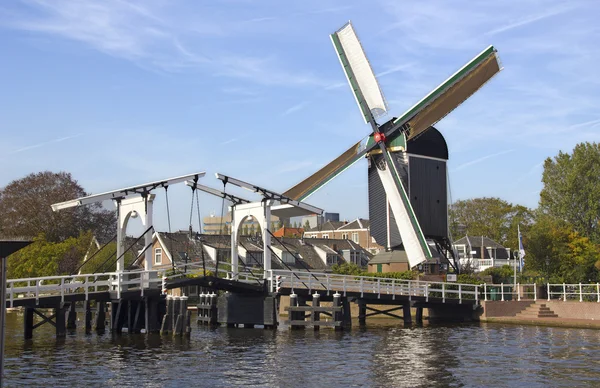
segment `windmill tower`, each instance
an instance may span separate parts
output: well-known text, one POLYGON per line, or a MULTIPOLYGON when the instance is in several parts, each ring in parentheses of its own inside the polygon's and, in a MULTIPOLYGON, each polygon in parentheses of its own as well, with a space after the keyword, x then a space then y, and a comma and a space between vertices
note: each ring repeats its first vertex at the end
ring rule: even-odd
POLYGON ((378 243, 389 250, 404 249, 411 268, 433 257, 430 246, 434 246, 439 253, 449 259, 447 254, 452 252, 448 237, 446 167, 448 152, 445 140, 439 131, 432 126, 461 104, 502 69, 495 48, 491 45, 404 113, 380 125, 376 122, 376 118, 386 113, 388 109, 385 99, 352 25, 348 23, 330 36, 364 121, 371 126, 372 132, 328 164, 284 193, 288 197, 302 201, 366 155, 369 160, 369 208, 372 234, 378 243))

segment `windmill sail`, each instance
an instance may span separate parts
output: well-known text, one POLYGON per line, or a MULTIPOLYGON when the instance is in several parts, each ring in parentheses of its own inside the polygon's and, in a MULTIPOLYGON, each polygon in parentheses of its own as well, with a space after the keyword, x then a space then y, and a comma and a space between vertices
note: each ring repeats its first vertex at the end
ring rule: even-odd
POLYGON ((282 194, 297 201, 303 201, 320 188, 362 158, 367 153, 367 145, 372 135, 368 135, 363 139, 352 146, 335 159, 307 178, 282 194))
POLYGON ((502 69, 497 55, 497 51, 493 46, 489 47, 479 54, 416 104, 395 120, 394 124, 401 125, 408 124, 409 128, 408 139, 416 137, 443 118, 466 100, 502 69))
POLYGON ((385 100, 370 64, 365 54, 361 44, 353 28, 352 24, 349 22, 330 36, 341 64, 352 90, 360 110, 366 123, 370 122, 372 117, 376 118, 386 113, 388 108, 385 100))
MULTIPOLYGON (((432 257, 432 255, 411 204, 405 188, 396 167, 392 164, 386 164, 384 168, 377 167, 377 172, 381 180, 401 238, 411 268, 423 262, 432 257)), ((388 160, 391 160, 388 149, 384 151, 388 154, 388 160)))

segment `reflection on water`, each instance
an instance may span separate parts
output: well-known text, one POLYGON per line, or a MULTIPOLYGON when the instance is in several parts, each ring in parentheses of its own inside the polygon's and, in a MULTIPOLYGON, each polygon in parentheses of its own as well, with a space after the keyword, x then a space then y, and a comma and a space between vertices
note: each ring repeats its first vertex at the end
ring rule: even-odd
POLYGON ((511 387, 515 386, 546 387, 600 386, 600 332, 595 330, 489 325, 431 326, 404 328, 397 320, 372 320, 367 330, 355 328, 350 332, 318 331, 290 331, 283 327, 276 331, 258 329, 194 328, 190 339, 140 335, 86 335, 80 331, 60 340, 54 339, 53 326, 45 325, 35 330, 33 340, 24 341, 22 334, 23 316, 17 313, 8 313, 7 318, 7 341, 5 355, 5 383, 7 387, 24 386, 191 387, 267 386, 276 387, 364 386, 369 387, 511 387))

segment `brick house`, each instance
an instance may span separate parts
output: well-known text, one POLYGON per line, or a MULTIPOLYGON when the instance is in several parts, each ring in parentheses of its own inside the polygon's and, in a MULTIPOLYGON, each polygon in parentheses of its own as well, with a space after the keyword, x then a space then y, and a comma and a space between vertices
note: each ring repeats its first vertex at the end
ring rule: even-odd
POLYGON ((359 218, 351 222, 338 222, 330 221, 304 232, 304 238, 338 239, 347 239, 357 244, 372 254, 376 254, 384 249, 384 248, 377 244, 370 234, 370 225, 369 220, 359 218))

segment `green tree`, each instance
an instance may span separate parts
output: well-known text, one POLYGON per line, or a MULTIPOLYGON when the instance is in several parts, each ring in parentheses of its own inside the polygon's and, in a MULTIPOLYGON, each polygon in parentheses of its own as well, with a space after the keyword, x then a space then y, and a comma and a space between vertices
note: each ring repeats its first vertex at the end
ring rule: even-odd
MULTIPOLYGON (((116 258, 117 260, 116 251, 117 249, 116 242, 111 242, 104 247, 101 251, 94 244, 92 247, 87 253, 88 255, 80 270, 77 272, 84 274, 99 272, 112 272, 116 271, 116 258)), ((132 265, 133 261, 137 258, 133 251, 127 251, 124 256, 124 266, 127 268, 132 265)))
POLYGON ((310 230, 310 224, 308 220, 306 220, 303 227, 304 229, 304 231, 306 231, 310 230))
POLYGON ((246 223, 243 227, 243 234, 244 236, 248 236, 249 234, 249 228, 247 224, 246 223))
POLYGON ((70 237, 78 237, 81 232, 91 230, 101 239, 110 239, 116 233, 116 217, 114 212, 103 210, 101 204, 94 204, 67 209, 55 212, 50 208, 52 204, 88 195, 84 190, 70 174, 65 172, 54 173, 49 171, 39 172, 11 182, 5 187, 0 190, 0 234, 8 237, 23 236, 33 237, 43 233, 48 242, 56 242, 64 240, 70 237))
POLYGON ((456 201, 450 208, 449 215, 450 225, 452 236, 457 239, 467 234, 473 236, 479 235, 488 237, 496 241, 504 246, 515 250, 518 246, 518 234, 517 229, 520 224, 521 233, 526 233, 534 220, 534 214, 532 210, 520 205, 514 205, 498 198, 489 198, 488 197, 456 201))
POLYGON ((56 242, 48 241, 43 234, 36 236, 32 244, 10 256, 7 263, 7 278, 20 278, 49 276, 66 275, 73 273, 83 258, 90 245, 91 237, 91 233, 85 233, 77 237, 70 237, 60 242, 56 242))
POLYGON ((541 212, 570 224, 581 235, 589 238, 596 243, 600 243, 600 144, 587 142, 576 145, 571 154, 560 152, 556 157, 545 159, 542 180, 544 186, 540 194, 540 201, 539 208, 541 212))
POLYGON ((551 282, 562 283, 595 282, 599 280, 598 273, 600 266, 600 248, 587 237, 583 236, 570 225, 563 221, 541 213, 536 223, 532 228, 526 245, 527 251, 525 267, 547 276, 551 282))

